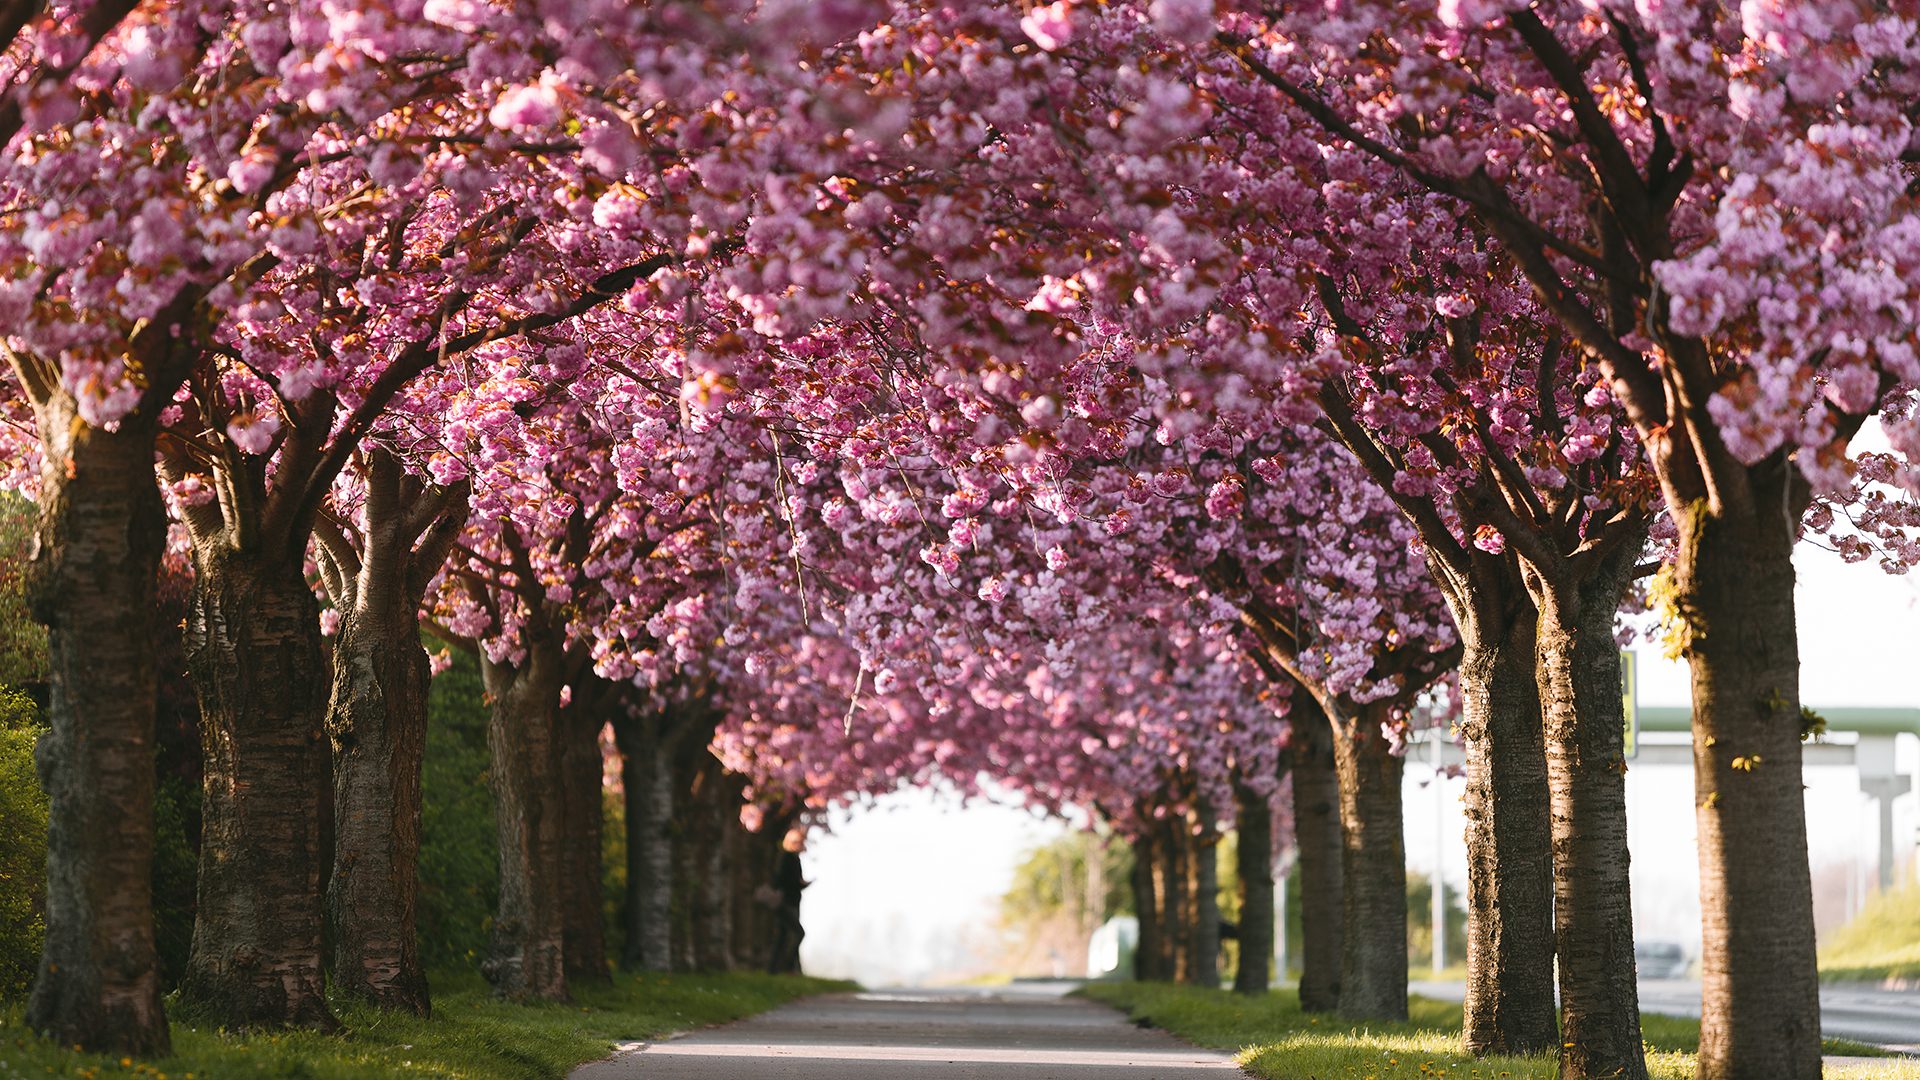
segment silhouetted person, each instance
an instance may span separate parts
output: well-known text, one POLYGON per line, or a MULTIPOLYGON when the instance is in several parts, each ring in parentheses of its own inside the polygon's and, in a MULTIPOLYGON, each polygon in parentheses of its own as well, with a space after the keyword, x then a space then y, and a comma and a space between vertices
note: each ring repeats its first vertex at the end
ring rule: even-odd
POLYGON ((776 934, 768 971, 774 974, 801 974, 799 948, 805 934, 800 915, 802 892, 809 884, 804 877, 799 853, 804 845, 804 833, 793 829, 784 838, 774 877, 774 888, 780 899, 775 911, 776 934))

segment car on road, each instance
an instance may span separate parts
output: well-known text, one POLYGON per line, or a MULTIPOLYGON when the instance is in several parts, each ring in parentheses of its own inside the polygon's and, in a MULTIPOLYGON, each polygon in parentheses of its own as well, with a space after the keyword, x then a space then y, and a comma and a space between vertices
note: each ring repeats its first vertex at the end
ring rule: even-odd
POLYGON ((1638 977, 1642 979, 1675 979, 1687 977, 1690 966, 1690 960, 1684 947, 1676 941, 1636 941, 1635 948, 1635 958, 1638 977))

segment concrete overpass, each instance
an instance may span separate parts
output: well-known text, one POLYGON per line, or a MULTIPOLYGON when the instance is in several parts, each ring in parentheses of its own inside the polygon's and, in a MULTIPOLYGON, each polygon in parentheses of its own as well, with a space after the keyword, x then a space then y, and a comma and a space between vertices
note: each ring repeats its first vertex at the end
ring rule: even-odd
MULTIPOLYGON (((1878 881, 1882 890, 1894 884, 1897 845, 1893 830, 1893 800, 1915 789, 1914 777, 1897 772, 1896 747, 1900 734, 1912 734, 1920 739, 1920 708, 1886 707, 1815 707, 1814 711, 1827 720, 1827 732, 1802 746, 1804 765, 1854 767, 1862 792, 1875 799, 1879 813, 1878 881)), ((1639 737, 1629 767, 1651 765, 1692 765, 1691 710, 1685 706, 1639 706, 1638 712, 1639 737)))

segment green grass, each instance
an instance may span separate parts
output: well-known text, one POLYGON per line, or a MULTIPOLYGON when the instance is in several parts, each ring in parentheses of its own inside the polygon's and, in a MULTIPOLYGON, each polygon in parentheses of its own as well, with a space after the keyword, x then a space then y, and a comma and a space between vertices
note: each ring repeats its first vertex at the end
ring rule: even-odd
MULTIPOLYGON (((1144 983, 1098 983, 1083 988, 1084 996, 1121 1008, 1138 1022, 1150 1023, 1198 1045, 1234 1051, 1242 1065, 1256 1076, 1284 1080, 1392 1080, 1440 1077, 1492 1080, 1554 1080, 1557 1070, 1552 1057, 1474 1059, 1460 1052, 1461 1007, 1415 996, 1410 1003, 1411 1022, 1358 1025, 1332 1017, 1304 1014, 1293 990, 1277 990, 1261 998, 1246 998, 1222 991, 1144 983)), ((1699 1039, 1697 1021, 1650 1015, 1642 1020, 1650 1073, 1658 1080, 1693 1080, 1693 1052, 1699 1039)), ((1827 1080, 1920 1080, 1920 1065, 1891 1062, 1828 1068, 1827 1080)), ((1828 1040, 1829 1054, 1877 1054, 1874 1048, 1828 1040)))
POLYGON ((1841 981, 1881 981, 1891 978, 1920 979, 1920 884, 1911 884, 1874 896, 1855 919, 1833 934, 1821 950, 1819 958, 1822 979, 1841 981))
POLYGON ((494 1000, 476 974, 435 978, 435 1017, 429 1020, 385 1015, 361 1006, 336 1004, 348 1031, 340 1036, 295 1031, 230 1035, 194 1027, 190 1020, 174 1020, 174 1055, 151 1063, 87 1054, 57 1047, 24 1031, 18 1006, 0 1015, 0 1078, 54 1076, 94 1080, 130 1076, 176 1080, 241 1080, 270 1077, 309 1080, 371 1080, 441 1078, 448 1080, 556 1080, 576 1065, 608 1055, 617 1041, 648 1039, 740 1018, 808 994, 850 988, 851 984, 786 976, 732 975, 617 976, 612 986, 579 990, 568 1005, 513 1005, 494 1000))

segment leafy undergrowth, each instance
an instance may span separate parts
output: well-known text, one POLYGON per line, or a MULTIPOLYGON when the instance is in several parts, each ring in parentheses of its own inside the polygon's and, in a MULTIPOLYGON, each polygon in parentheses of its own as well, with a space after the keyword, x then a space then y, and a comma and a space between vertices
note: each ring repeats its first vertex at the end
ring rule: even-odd
POLYGON ((1851 922, 1833 934, 1819 953, 1822 978, 1839 981, 1880 981, 1892 978, 1920 981, 1920 882, 1876 895, 1851 922))
POLYGON ((0 1078, 54 1076, 98 1080, 129 1076, 175 1080, 241 1080, 270 1077, 309 1080, 371 1080, 441 1078, 448 1080, 557 1080, 578 1064, 607 1056, 616 1042, 647 1039, 740 1018, 808 994, 849 989, 852 984, 794 977, 753 974, 644 976, 618 975, 611 986, 577 989, 571 1005, 513 1005, 494 1000, 476 975, 435 976, 435 1016, 429 1020, 385 1015, 358 1005, 335 1003, 347 1033, 333 1036, 304 1032, 225 1034, 196 1027, 189 1018, 174 1019, 174 1055, 149 1062, 79 1053, 57 1047, 24 1031, 18 1006, 0 1016, 0 1078))
MULTIPOLYGON (((1136 1021, 1150 1023, 1198 1045, 1235 1051, 1242 1065, 1255 1076, 1280 1080, 1429 1080, 1434 1077, 1489 1080, 1554 1080, 1557 1070, 1551 1057, 1474 1059, 1460 1052, 1461 1006, 1414 996, 1410 1023, 1358 1025, 1332 1017, 1302 1013, 1293 990, 1278 990, 1256 999, 1221 991, 1143 983, 1095 983, 1080 993, 1127 1011, 1136 1021)), ((1650 1015, 1642 1022, 1650 1072, 1658 1080, 1693 1080, 1693 1054, 1698 1038, 1697 1021, 1650 1015)), ((1829 1067, 1824 1075, 1830 1080, 1920 1080, 1920 1067, 1890 1060, 1876 1064, 1829 1067)), ((1877 1054, 1872 1048, 1829 1040, 1829 1054, 1877 1054)))

